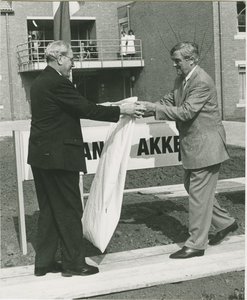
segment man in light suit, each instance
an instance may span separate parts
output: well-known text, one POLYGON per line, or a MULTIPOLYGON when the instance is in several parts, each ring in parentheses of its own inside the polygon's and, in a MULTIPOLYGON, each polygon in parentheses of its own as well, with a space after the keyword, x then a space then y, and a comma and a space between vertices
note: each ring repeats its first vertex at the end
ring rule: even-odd
POLYGON ((49 272, 62 272, 63 276, 70 277, 74 275, 90 275, 98 272, 98 268, 87 264, 85 260, 85 251, 83 243, 82 219, 82 206, 79 185, 79 172, 87 173, 83 144, 83 140, 80 122, 80 118, 114 122, 118 122, 121 113, 136 117, 142 116, 137 104, 128 104, 121 106, 103 106, 92 103, 83 98, 69 79, 71 70, 74 65, 73 58, 73 53, 70 45, 62 41, 57 41, 49 44, 46 50, 47 66, 33 82, 30 90, 32 118, 29 145, 28 162, 32 168, 40 212, 39 216, 34 274, 41 277, 49 272), (55 258, 59 240, 61 245, 62 264, 56 263, 55 258))
POLYGON ((221 163, 229 158, 226 146, 226 137, 224 128, 222 124, 218 106, 216 90, 213 80, 202 68, 197 65, 199 56, 198 47, 195 43, 185 42, 178 44, 172 48, 170 54, 178 75, 175 81, 173 90, 156 103, 142 102, 146 107, 146 111, 145 115, 155 115, 155 119, 160 120, 169 120, 176 121, 177 128, 179 132, 181 160, 185 171, 184 180, 184 186, 189 195, 189 230, 190 236, 185 243, 184 247, 178 251, 170 255, 170 258, 188 258, 196 256, 203 256, 208 243, 208 234, 211 223, 217 232, 213 238, 209 240, 209 245, 215 245, 220 243, 225 237, 229 233, 237 230, 238 226, 235 221, 228 213, 225 209, 221 208, 214 196, 221 163))

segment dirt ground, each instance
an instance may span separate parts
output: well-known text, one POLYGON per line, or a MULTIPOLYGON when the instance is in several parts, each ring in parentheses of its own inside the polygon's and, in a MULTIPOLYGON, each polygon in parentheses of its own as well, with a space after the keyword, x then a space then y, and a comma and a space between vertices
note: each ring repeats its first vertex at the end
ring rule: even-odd
MULTIPOLYGON (((168 244, 184 242, 188 236, 188 203, 187 198, 163 201, 152 195, 143 195, 136 193, 124 195, 121 217, 115 232, 105 252, 109 253, 168 244)), ((1 165, 0 163, 1 200, 1 268, 34 264, 38 208, 33 181, 28 181, 23 184, 24 190, 28 252, 26 256, 21 254, 18 238, 18 207, 16 185, 16 177, 13 142, 11 137, 0 138, 1 165)), ((239 271, 182 282, 171 284, 160 285, 148 288, 95 297, 95 299, 180 299, 184 300, 203 299, 223 300, 228 299, 238 299, 235 289, 241 290, 245 283, 245 271, 239 271)), ((158 186, 183 183, 183 170, 181 166, 175 167, 166 167, 153 169, 129 171, 127 174, 125 188, 128 189, 140 187, 158 186)), ((226 208, 237 221, 240 228, 232 234, 238 235, 245 233, 245 192, 240 192, 217 195, 220 204, 226 208)), ((232 178, 245 176, 245 150, 233 147, 228 147, 232 159, 223 163, 221 168, 220 179, 232 178)), ((102 253, 86 240, 87 248, 87 256, 93 256, 102 253)), ((85 193, 89 191, 93 176, 87 174, 84 179, 84 187, 85 193)), ((58 250, 57 256, 58 260, 60 254, 58 250)))

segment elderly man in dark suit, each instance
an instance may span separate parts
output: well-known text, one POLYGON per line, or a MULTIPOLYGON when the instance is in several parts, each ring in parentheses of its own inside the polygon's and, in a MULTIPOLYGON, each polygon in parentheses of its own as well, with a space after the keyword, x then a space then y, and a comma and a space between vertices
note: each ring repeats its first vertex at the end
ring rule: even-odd
POLYGON ((186 42, 182 42, 173 47, 170 54, 177 72, 177 77, 172 91, 166 95, 159 101, 154 103, 144 102, 139 102, 145 104, 147 115, 155 115, 156 120, 169 120, 176 121, 177 128, 179 132, 180 146, 180 153, 183 166, 185 170, 184 183, 185 188, 189 195, 189 231, 190 235, 182 249, 170 255, 170 258, 188 258, 196 256, 203 256, 208 243, 208 234, 211 224, 217 231, 216 235, 209 240, 209 245, 215 245, 220 243, 225 237, 229 233, 237 230, 238 226, 235 221, 228 213, 225 209, 221 208, 214 196, 220 167, 221 163, 229 158, 226 146, 226 140, 225 131, 221 121, 217 99, 216 89, 212 79, 201 67, 197 65, 199 56, 198 47, 195 43, 186 42))
POLYGON ((83 234, 81 221, 82 215, 82 206, 79 185, 79 171, 86 173, 86 168, 83 145, 83 141, 80 123, 80 118, 114 122, 118 122, 121 113, 122 114, 139 117, 143 114, 136 104, 128 104, 120 106, 103 106, 92 103, 83 98, 69 79, 71 70, 74 65, 73 60, 73 53, 70 45, 62 41, 57 41, 49 44, 46 50, 47 66, 33 82, 30 93, 32 117, 29 144, 28 162, 32 168, 40 212, 39 216, 35 264, 35 276, 42 276, 49 272, 62 272, 62 276, 90 275, 98 272, 98 268, 87 264, 85 260, 85 251, 83 243, 83 234), (59 239, 61 245, 62 265, 55 261, 55 254, 57 250, 59 239))

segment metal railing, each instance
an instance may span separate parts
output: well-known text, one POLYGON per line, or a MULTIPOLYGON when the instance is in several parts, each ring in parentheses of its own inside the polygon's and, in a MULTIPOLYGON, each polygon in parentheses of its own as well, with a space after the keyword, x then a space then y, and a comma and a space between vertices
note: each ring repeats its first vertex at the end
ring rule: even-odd
MULTIPOLYGON (((134 42, 134 46, 135 54, 128 54, 128 48, 124 49, 121 45, 121 39, 103 39, 101 40, 72 40, 71 44, 74 55, 74 61, 102 61, 129 60, 142 60, 142 43, 140 39, 136 39, 134 42), (125 55, 125 50, 127 50, 125 55)), ((17 57, 18 61, 19 71, 24 70, 32 69, 32 64, 35 63, 37 64, 46 62, 45 54, 45 50, 49 43, 54 40, 32 40, 17 46, 17 57)))

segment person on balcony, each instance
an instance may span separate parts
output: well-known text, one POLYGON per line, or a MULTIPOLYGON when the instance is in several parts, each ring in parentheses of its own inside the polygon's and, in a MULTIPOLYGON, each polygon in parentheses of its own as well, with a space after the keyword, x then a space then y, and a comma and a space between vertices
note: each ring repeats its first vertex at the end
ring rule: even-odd
POLYGON ((38 37, 34 34, 32 34, 31 39, 31 45, 32 59, 37 62, 40 57, 39 52, 39 48, 41 44, 39 40, 38 41, 38 37))
POLYGON ((127 49, 127 44, 128 42, 126 33, 123 29, 123 31, 121 31, 121 41, 120 50, 120 54, 122 57, 126 57, 127 49))
POLYGON ((133 30, 130 29, 128 33, 127 40, 127 56, 130 57, 134 57, 136 52, 135 49, 135 36, 133 30))
POLYGON ((80 118, 112 122, 118 122, 120 115, 129 115, 135 117, 143 116, 143 106, 135 105, 134 103, 116 106, 109 106, 97 105, 85 99, 77 90, 69 79, 72 67, 74 67, 74 58, 71 45, 62 41, 55 41, 48 45, 45 51, 47 66, 33 81, 30 92, 32 120, 29 141, 28 162, 31 166, 33 174, 37 197, 40 210, 38 224, 35 266, 34 275, 43 276, 50 272, 62 272, 62 276, 70 277, 74 275, 86 276, 94 274, 99 272, 98 268, 87 264, 85 258, 85 248, 83 240, 83 233, 81 220, 83 211, 79 186, 79 172, 87 173, 81 128, 80 118), (59 239, 61 246, 61 265, 55 260, 59 239))
POLYGON ((88 58, 88 53, 85 47, 85 46, 84 42, 81 42, 80 45, 80 59, 82 60, 88 58))
POLYGON ((96 45, 94 45, 91 41, 88 48, 88 50, 89 58, 93 58, 94 60, 94 58, 98 58, 98 53, 96 45))

